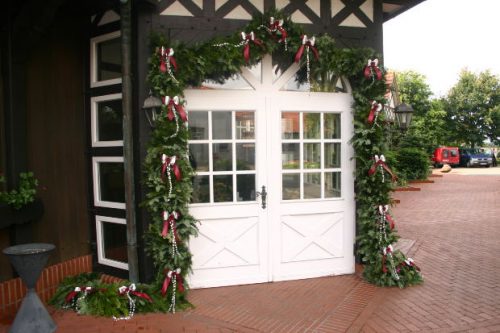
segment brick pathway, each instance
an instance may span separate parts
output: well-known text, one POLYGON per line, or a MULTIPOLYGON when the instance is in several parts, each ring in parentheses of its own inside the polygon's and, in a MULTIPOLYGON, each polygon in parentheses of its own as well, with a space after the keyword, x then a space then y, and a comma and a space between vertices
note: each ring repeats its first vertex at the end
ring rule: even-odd
POLYGON ((396 194, 401 202, 394 211, 400 235, 416 239, 416 245, 411 249, 423 272, 425 281, 424 285, 401 290, 383 290, 384 297, 362 328, 364 332, 500 332, 500 176, 469 176, 448 174, 434 184, 421 184, 421 192, 408 192, 396 194))
MULTIPOLYGON (((141 332, 147 333, 190 332, 416 332, 500 332, 500 219, 500 176, 468 176, 449 174, 431 184, 419 184, 421 192, 397 192, 396 197, 402 201, 393 210, 399 232, 403 238, 415 240, 410 253, 422 269, 425 281, 423 285, 402 290, 395 288, 377 288, 362 281, 358 275, 353 275, 234 287, 215 288, 191 291, 190 299, 197 309, 172 315, 158 314, 138 315, 129 322, 114 322, 110 319, 79 316, 71 312, 50 311, 59 328, 56 332, 89 333, 141 332)), ((0 326, 0 332, 6 332, 7 326, 0 326)))

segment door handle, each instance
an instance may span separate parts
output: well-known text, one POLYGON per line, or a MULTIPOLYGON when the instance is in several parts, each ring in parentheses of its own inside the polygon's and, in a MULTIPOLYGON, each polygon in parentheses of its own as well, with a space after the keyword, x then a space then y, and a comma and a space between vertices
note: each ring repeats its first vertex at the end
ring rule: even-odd
POLYGON ((261 197, 261 205, 263 209, 266 209, 266 202, 267 196, 266 187, 264 186, 262 186, 262 190, 259 192, 258 190, 256 193, 256 197, 261 197))

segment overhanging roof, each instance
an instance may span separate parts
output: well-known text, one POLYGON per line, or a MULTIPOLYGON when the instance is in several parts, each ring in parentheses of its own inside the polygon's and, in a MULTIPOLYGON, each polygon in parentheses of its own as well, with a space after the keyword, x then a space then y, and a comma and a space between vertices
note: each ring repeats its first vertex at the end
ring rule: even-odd
POLYGON ((385 22, 395 17, 409 9, 426 0, 383 0, 383 21, 385 22))

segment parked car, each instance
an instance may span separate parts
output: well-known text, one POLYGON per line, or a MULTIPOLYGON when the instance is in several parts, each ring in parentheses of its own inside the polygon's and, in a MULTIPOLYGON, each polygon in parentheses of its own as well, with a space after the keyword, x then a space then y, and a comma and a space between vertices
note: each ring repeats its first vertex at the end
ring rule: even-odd
POLYGON ((459 147, 439 147, 434 150, 432 160, 432 164, 436 167, 440 167, 446 164, 453 166, 457 166, 460 164, 459 151, 459 147))
POLYGON ((477 148, 459 148, 460 158, 460 166, 470 167, 479 166, 491 167, 493 164, 493 160, 491 154, 487 154, 484 150, 477 148))

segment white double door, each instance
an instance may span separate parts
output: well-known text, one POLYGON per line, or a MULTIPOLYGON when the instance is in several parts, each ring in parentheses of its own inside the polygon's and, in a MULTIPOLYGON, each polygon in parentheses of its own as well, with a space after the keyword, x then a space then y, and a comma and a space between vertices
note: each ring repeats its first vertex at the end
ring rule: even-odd
POLYGON ((199 288, 287 280, 354 273, 353 247, 355 234, 354 172, 353 151, 348 142, 353 132, 351 108, 352 98, 349 93, 315 93, 281 90, 299 68, 294 65, 277 79, 272 78, 272 59, 268 56, 261 62, 262 76, 257 79, 249 70, 243 70, 243 75, 252 88, 245 90, 188 90, 186 96, 190 118, 198 112, 208 115, 206 134, 199 142, 195 137, 191 142, 194 151, 198 142, 206 147, 205 161, 199 163, 205 166, 200 179, 204 179, 205 201, 191 204, 190 211, 200 222, 198 236, 190 240, 190 248, 193 254, 193 273, 188 277, 191 288, 199 288), (218 168, 220 156, 225 156, 229 166, 222 171, 218 168), (221 179, 226 179, 227 196, 221 195, 221 179), (230 154, 219 154, 220 146, 229 147, 230 154), (227 134, 227 140, 218 140, 222 132, 227 134), (262 191, 264 185, 266 194, 264 205, 262 191), (221 121, 221 115, 226 115, 227 121, 221 121), (242 126, 248 135, 241 135, 242 126))

